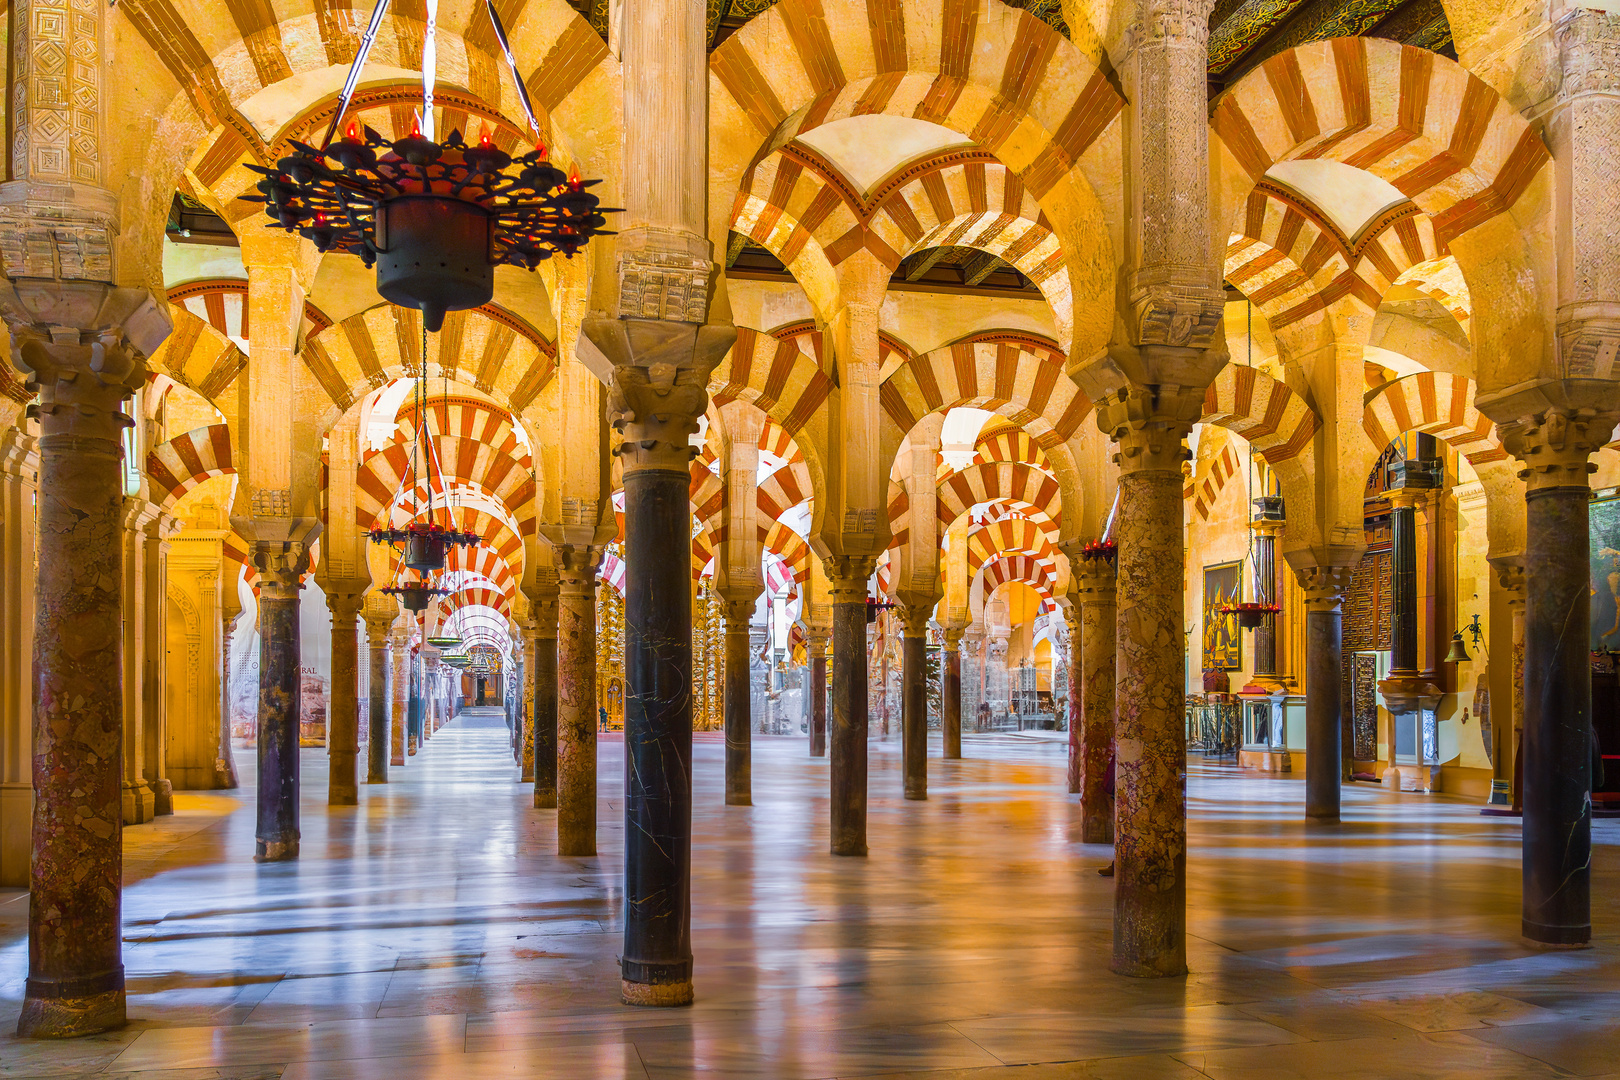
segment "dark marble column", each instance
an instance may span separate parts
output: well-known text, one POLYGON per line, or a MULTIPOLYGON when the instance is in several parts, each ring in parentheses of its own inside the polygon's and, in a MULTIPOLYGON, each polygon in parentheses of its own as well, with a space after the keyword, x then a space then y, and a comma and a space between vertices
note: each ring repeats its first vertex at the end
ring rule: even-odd
POLYGON ((344 592, 329 587, 326 596, 332 620, 331 645, 331 677, 327 729, 327 745, 330 771, 328 805, 357 805, 357 772, 359 700, 358 693, 358 670, 359 664, 357 620, 363 597, 358 590, 344 592))
POLYGON ((1080 699, 1081 667, 1081 613, 1077 600, 1063 611, 1068 632, 1068 683, 1067 692, 1068 726, 1066 784, 1069 794, 1078 794, 1082 791, 1084 741, 1082 737, 1083 726, 1080 699))
POLYGON ((587 856, 596 854, 596 748, 597 737, 595 582, 601 550, 594 547, 563 545, 556 549, 559 589, 557 803, 558 854, 568 856, 587 856))
POLYGON ((260 687, 258 701, 258 782, 255 862, 297 859, 299 851, 299 725, 301 710, 299 595, 302 574, 308 570, 310 560, 306 545, 291 541, 257 541, 254 550, 254 562, 259 573, 260 687))
POLYGON ((944 650, 942 678, 942 728, 943 750, 942 757, 946 760, 958 760, 962 757, 961 726, 962 686, 960 646, 964 628, 946 628, 944 635, 944 650))
MULTIPOLYGON (((1136 410, 1149 407, 1146 393, 1135 391, 1110 413, 1128 417, 1112 430, 1120 453, 1117 577, 1115 880, 1113 971, 1140 978, 1185 975, 1186 846, 1183 591, 1184 566, 1181 462, 1187 457, 1182 443, 1191 426, 1179 419, 1143 417, 1136 410)), ((1083 648, 1089 635, 1082 629, 1083 648)))
POLYGON ((1109 772, 1115 753, 1117 640, 1118 621, 1115 569, 1110 558, 1074 559, 1073 566, 1075 602, 1080 611, 1078 641, 1071 636, 1071 651, 1078 653, 1080 764, 1080 787, 1083 843, 1109 844, 1114 842, 1114 799, 1108 794, 1109 772))
POLYGON ((527 667, 532 674, 534 749, 533 807, 548 809, 557 807, 558 724, 558 642, 558 588, 553 580, 530 588, 531 618, 529 628, 527 667))
POLYGON ((1305 707, 1306 745, 1306 817, 1317 822, 1337 822, 1341 809, 1343 725, 1342 681, 1342 600, 1351 578, 1351 567, 1301 566, 1297 570, 1306 605, 1305 707))
POLYGON ((423 708, 422 663, 419 647, 408 652, 408 661, 407 736, 408 740, 407 755, 414 756, 419 750, 422 742, 423 720, 423 708))
POLYGON ((724 724, 725 748, 725 805, 751 806, 751 702, 750 623, 757 601, 756 597, 727 598, 725 624, 724 724))
POLYGON ((833 611, 830 755, 831 854, 864 857, 867 853, 868 694, 867 585, 876 561, 870 557, 828 557, 827 564, 833 611))
POLYGON ((1546 413, 1500 427, 1505 445, 1526 467, 1525 629, 1522 830, 1522 933, 1530 942, 1551 947, 1585 947, 1591 938, 1591 684, 1587 631, 1590 621, 1589 473, 1596 470, 1588 459, 1612 437, 1615 416, 1549 409, 1546 413))
POLYGON ((121 405, 145 380, 145 362, 117 331, 72 335, 56 327, 36 329, 12 324, 12 360, 38 394, 39 441, 38 534, 33 647, 32 783, 34 792, 28 914, 28 973, 17 1031, 23 1037, 70 1037, 106 1031, 125 1024, 124 970, 121 960, 121 747, 124 685, 121 658, 122 507, 121 436, 130 423, 121 405))
POLYGON ((390 614, 376 614, 368 611, 366 621, 369 651, 368 694, 368 740, 367 783, 387 783, 388 777, 390 726, 389 666, 388 645, 390 631, 394 616, 390 614))
POLYGON ((902 642, 902 741, 903 789, 904 799, 918 801, 927 799, 927 723, 928 715, 926 670, 927 628, 933 605, 905 605, 899 610, 905 627, 902 642))
MULTIPOLYGON (((642 444, 640 452, 626 457, 625 736, 626 751, 625 846, 625 934, 622 961, 622 996, 628 1004, 664 1006, 689 1004, 693 999, 690 924, 692 776, 691 651, 691 587, 686 560, 667 557, 669 552, 684 551, 691 541, 689 446, 672 445, 666 454, 642 444)), ((726 724, 727 748, 727 803, 748 802, 747 745, 749 733, 744 719, 740 769, 733 768, 734 669, 740 667, 746 696, 747 662, 747 612, 728 604, 726 724), (741 657, 733 644, 741 628, 741 657)))
POLYGON ((1391 611, 1392 631, 1391 673, 1417 673, 1417 602, 1416 527, 1415 507, 1411 501, 1402 501, 1391 506, 1392 607, 1391 611))
POLYGON ((827 658, 828 638, 824 632, 808 638, 807 648, 809 654, 810 684, 809 754, 813 757, 822 757, 826 755, 828 681, 827 658))

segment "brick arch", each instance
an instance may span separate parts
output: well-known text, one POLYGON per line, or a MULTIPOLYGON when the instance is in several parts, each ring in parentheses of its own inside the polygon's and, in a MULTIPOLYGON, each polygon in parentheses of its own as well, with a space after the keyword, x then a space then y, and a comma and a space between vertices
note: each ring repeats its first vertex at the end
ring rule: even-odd
POLYGON ((248 359, 241 349, 222 332, 184 306, 170 302, 170 312, 173 329, 150 359, 152 368, 165 374, 217 407, 223 402, 225 393, 244 369, 248 359))
POLYGON ((447 597, 442 598, 437 602, 443 615, 446 619, 462 608, 480 606, 491 608, 506 618, 511 619, 511 598, 505 593, 486 586, 475 586, 459 590, 447 597))
POLYGON ((1030 464, 1047 471, 1051 471, 1051 465, 1043 450, 1024 429, 1016 427, 999 427, 987 434, 982 433, 975 441, 975 454, 970 464, 981 464, 995 462, 1016 462, 1030 464))
POLYGON ((1465 376, 1433 371, 1421 371, 1386 383, 1367 396, 1362 424, 1378 454, 1399 435, 1412 431, 1429 433, 1449 443, 1476 468, 1508 459, 1493 421, 1479 412, 1474 404, 1475 384, 1465 376))
POLYGON ((982 619, 983 606, 1001 586, 1013 582, 1020 582, 1033 588, 1042 598, 1041 611, 1056 610, 1057 579, 1056 568, 1050 563, 1030 554, 1000 554, 988 560, 973 577, 970 586, 970 597, 976 597, 978 602, 974 605, 976 617, 982 619))
POLYGON ((496 587, 508 595, 512 594, 521 578, 521 565, 515 570, 497 550, 483 545, 471 548, 457 547, 447 552, 445 572, 461 571, 476 574, 487 579, 496 587))
POLYGON ((758 448, 763 452, 770 453, 791 464, 805 461, 803 453, 791 433, 767 415, 761 432, 758 448))
MULTIPOLYGON (((556 347, 522 319, 493 303, 472 311, 448 313, 441 333, 428 336, 428 362, 433 373, 475 386, 513 414, 520 412, 549 381, 555 369, 556 347)), ((371 391, 396 380, 413 376, 420 361, 421 313, 414 310, 382 303, 348 317, 307 340, 301 357, 336 407, 344 411, 371 391)))
POLYGON ((231 432, 226 424, 216 424, 191 430, 158 445, 146 454, 145 469, 156 501, 165 511, 172 510, 183 496, 207 480, 218 476, 235 474, 231 432))
MULTIPOLYGON (((447 481, 465 484, 481 490, 505 509, 517 523, 522 536, 534 535, 537 523, 536 484, 532 473, 522 468, 515 459, 481 447, 482 452, 475 461, 475 467, 462 475, 443 454, 440 459, 447 481)), ((356 523, 363 528, 371 528, 379 521, 411 472, 411 451, 407 444, 395 443, 384 450, 370 455, 359 468, 356 483, 356 523)), ((409 497, 421 504, 427 501, 426 483, 417 480, 409 497)))
MULTIPOLYGON (((991 0, 973 7, 942 0, 899 6, 879 0, 863 0, 827 7, 813 0, 781 0, 739 30, 711 54, 711 164, 723 184, 812 128, 859 114, 909 116, 951 128, 1006 163, 1046 210, 1058 235, 1108 247, 1108 216, 1094 192, 1114 182, 1098 146, 1117 147, 1123 98, 1089 57, 1036 17, 991 0)), ((1113 254, 1081 261, 1071 251, 1071 284, 1076 299, 1073 323, 1084 339, 1064 343, 1087 355, 1106 344, 1114 300, 1113 254)))
POLYGON ((1275 467, 1306 455, 1314 435, 1322 424, 1315 411, 1287 385, 1252 367, 1228 363, 1219 373, 1206 392, 1202 422, 1216 424, 1244 437, 1275 467))
MULTIPOLYGON (((533 469, 532 450, 520 436, 518 426, 509 412, 486 402, 466 397, 438 397, 429 401, 426 407, 428 434, 442 454, 454 453, 458 472, 468 475, 474 471, 479 458, 493 456, 511 458, 519 468, 533 469)), ((407 444, 415 437, 417 430, 417 405, 407 398, 399 407, 394 441, 407 444)), ((368 457, 376 451, 368 451, 364 456, 368 457)))
MULTIPOLYGON (((1432 216, 1437 247, 1446 250, 1451 239, 1512 206, 1550 156, 1539 136, 1493 89, 1459 65, 1435 53, 1376 38, 1355 37, 1316 42, 1279 53, 1248 74, 1218 99, 1211 114, 1212 148, 1221 150, 1252 187, 1276 161, 1299 158, 1329 159, 1358 167, 1386 180, 1432 216)), ((1240 203, 1249 190, 1234 190, 1240 203)))
POLYGON ((955 520, 974 506, 983 503, 1021 504, 1029 507, 1057 526, 1062 520, 1061 487, 1053 476, 1033 465, 1021 462, 980 462, 942 478, 936 489, 936 506, 942 528, 948 529, 955 520))
POLYGON ((970 529, 967 538, 969 572, 974 573, 987 562, 998 555, 1020 554, 1034 556, 1043 563, 1055 565, 1056 550, 1045 532, 1037 523, 1025 518, 1008 516, 970 529))
POLYGON ((827 398, 833 383, 822 370, 819 352, 821 335, 816 331, 778 336, 739 326, 737 341, 726 358, 714 369, 709 387, 713 402, 717 407, 739 399, 755 405, 790 437, 802 429, 827 398), (807 352, 813 334, 815 351, 807 352))
POLYGON ((909 253, 933 247, 962 246, 990 252, 1017 268, 1043 292, 1060 327, 1072 320, 1072 296, 1064 252, 1037 200, 1015 172, 985 150, 956 148, 901 166, 866 194, 858 193, 836 168, 808 146, 790 142, 747 169, 733 212, 731 226, 776 254, 805 285, 813 303, 831 295, 831 271, 858 250, 868 250, 892 272, 909 253))

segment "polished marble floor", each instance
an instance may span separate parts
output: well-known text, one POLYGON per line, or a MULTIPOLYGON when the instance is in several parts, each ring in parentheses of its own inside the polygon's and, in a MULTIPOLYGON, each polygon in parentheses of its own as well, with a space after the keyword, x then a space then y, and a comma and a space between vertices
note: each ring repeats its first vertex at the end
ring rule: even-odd
MULTIPOLYGON (((921 1080, 1461 1078, 1484 1080, 1620 1074, 1620 822, 1597 823, 1595 949, 1542 954, 1517 938, 1518 828, 1461 800, 1347 789, 1345 825, 1309 828, 1301 821, 1302 782, 1192 766, 1190 780, 1189 978, 1151 983, 1108 973, 1112 882, 1093 873, 1110 852, 1078 844, 1078 809, 1062 791, 1062 744, 1048 738, 968 737, 963 762, 930 760, 930 801, 902 801, 897 746, 874 741, 869 859, 835 859, 826 853, 827 761, 808 759, 803 739, 757 738, 752 809, 722 806, 722 743, 701 738, 696 751, 694 926, 698 1003, 690 1009, 651 1012, 618 1005, 622 743, 602 740, 599 858, 557 858, 553 812, 533 810, 507 755, 500 719, 467 716, 444 729, 385 786, 363 787, 360 807, 327 809, 322 753, 304 750, 303 857, 295 864, 254 865, 252 793, 178 794, 176 816, 126 830, 125 950, 132 1022, 123 1032, 59 1045, 0 1038, 0 1077, 88 1076, 156 1080, 484 1080, 488 1078, 909 1078, 921 1080)), ((0 1025, 13 1027, 26 966, 26 895, 0 893, 0 1025)))

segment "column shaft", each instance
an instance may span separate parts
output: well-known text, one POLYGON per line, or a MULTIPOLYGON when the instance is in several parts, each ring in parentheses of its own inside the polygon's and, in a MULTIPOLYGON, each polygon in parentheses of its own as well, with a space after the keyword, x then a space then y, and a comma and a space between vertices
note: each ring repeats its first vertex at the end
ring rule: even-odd
POLYGON ((904 798, 908 800, 927 800, 927 722, 926 637, 920 632, 914 635, 908 627, 902 642, 902 745, 904 798))
MULTIPOLYGON (((626 825, 625 931, 622 971, 624 1001, 634 1005, 684 1005, 693 1001, 690 930, 692 769, 691 662, 691 594, 686 565, 663 554, 683 549, 690 536, 689 473, 640 468, 625 475, 626 533, 625 664, 626 825)), ((728 803, 732 795, 731 752, 733 621, 728 619, 727 698, 728 803)), ((743 668, 746 673, 746 641, 743 637, 743 668)))
POLYGON ((42 409, 38 516, 39 542, 33 645, 33 814, 28 976, 18 1035, 67 1038, 121 1027, 125 1022, 124 970, 121 960, 121 839, 123 688, 120 587, 123 576, 121 451, 114 426, 102 437, 74 435, 74 422, 61 411, 42 409))
POLYGON ((810 659, 810 696, 811 704, 810 715, 809 752, 811 757, 825 757, 826 751, 828 684, 828 671, 825 638, 815 643, 810 659))
POLYGON ((388 782, 389 722, 389 704, 387 634, 386 624, 378 625, 368 621, 368 635, 370 654, 369 670, 367 783, 384 783, 388 782))
POLYGON ((328 805, 356 805, 358 801, 356 767, 359 713, 358 680, 359 654, 356 621, 358 599, 328 595, 332 615, 331 662, 331 686, 327 728, 327 742, 330 772, 328 805))
POLYGON ((1306 687, 1306 818, 1323 822, 1339 821, 1343 778, 1342 625, 1341 599, 1352 578, 1350 567, 1304 567, 1298 574, 1304 594, 1306 611, 1305 675, 1306 687))
POLYGON ((1591 779, 1591 691, 1586 630, 1590 623, 1588 488, 1584 486, 1534 487, 1527 493, 1525 573, 1528 585, 1525 620, 1523 767, 1523 934, 1532 941, 1555 946, 1583 945, 1590 941, 1591 779))
POLYGON ((401 766, 406 765, 406 737, 409 684, 408 663, 409 641, 404 633, 396 631, 391 636, 391 648, 390 765, 401 766))
POLYGON ((570 856, 587 856, 596 854, 596 736, 598 724, 596 694, 596 631, 594 589, 597 552, 590 548, 563 547, 558 550, 559 580, 557 803, 558 854, 570 856))
POLYGON ((1087 563, 1081 582, 1079 642, 1080 728, 1082 843, 1108 844, 1114 842, 1115 826, 1114 798, 1109 794, 1110 768, 1115 759, 1116 691, 1118 612, 1113 568, 1105 558, 1087 563))
POLYGON ((298 571, 292 571, 290 581, 273 577, 262 556, 266 545, 260 545, 260 633, 261 641, 258 710, 258 771, 256 847, 255 861, 279 861, 297 858, 299 849, 299 723, 301 711, 298 571))
POLYGON ((1391 620, 1393 629, 1391 664, 1392 672, 1415 671, 1417 664, 1417 565, 1415 508, 1410 504, 1393 506, 1391 513, 1393 583, 1391 620))
POLYGON ((558 748, 558 650, 556 637, 529 638, 530 669, 533 673, 534 693, 534 783, 533 804, 535 808, 557 808, 558 748))
POLYGON ((1081 706, 1081 617, 1078 602, 1066 614, 1069 632, 1067 705, 1069 718, 1068 729, 1066 782, 1069 794, 1079 794, 1083 786, 1083 716, 1081 706))
POLYGON ((745 610, 729 611, 726 618, 724 684, 725 789, 725 805, 751 806, 751 719, 750 618, 754 604, 738 602, 734 607, 745 610))
POLYGON ((868 679, 866 582, 869 575, 860 573, 857 566, 855 574, 843 578, 828 572, 833 581, 833 668, 830 761, 831 853, 836 855, 859 856, 867 855, 868 679))
POLYGON ((1118 517, 1116 787, 1115 824, 1116 865, 1113 971, 1143 978, 1185 974, 1186 861, 1183 595, 1182 483, 1179 471, 1145 468, 1121 473, 1118 517))
POLYGON ((956 760, 962 757, 961 730, 962 683, 961 670, 961 655, 959 642, 951 641, 948 636, 944 654, 942 704, 943 759, 956 760))

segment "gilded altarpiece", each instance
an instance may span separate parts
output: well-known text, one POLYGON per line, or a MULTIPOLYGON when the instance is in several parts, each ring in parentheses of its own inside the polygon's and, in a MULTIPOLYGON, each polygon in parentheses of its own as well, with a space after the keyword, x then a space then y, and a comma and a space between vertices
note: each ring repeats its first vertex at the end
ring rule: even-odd
POLYGON ((185 526, 169 540, 166 625, 166 753, 168 777, 176 789, 203 790, 221 786, 220 758, 223 689, 221 685, 223 636, 221 590, 224 577, 222 544, 226 531, 185 526))

